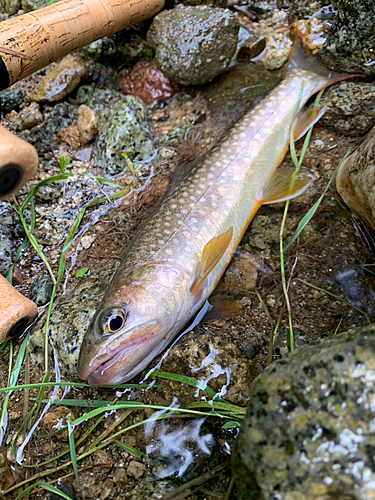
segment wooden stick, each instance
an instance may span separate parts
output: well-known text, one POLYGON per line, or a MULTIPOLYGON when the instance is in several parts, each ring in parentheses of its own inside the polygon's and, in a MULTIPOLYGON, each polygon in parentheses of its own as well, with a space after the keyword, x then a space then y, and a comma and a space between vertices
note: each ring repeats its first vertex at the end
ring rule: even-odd
POLYGON ((0 23, 0 91, 12 84, 55 61, 67 54, 96 40, 142 21, 156 14, 164 6, 164 0, 63 0, 47 7, 16 17, 7 20, 0 23))
POLYGON ((38 163, 38 155, 36 149, 30 144, 13 134, 0 124, 0 200, 7 198, 19 190, 27 182, 32 178, 36 171, 38 163))

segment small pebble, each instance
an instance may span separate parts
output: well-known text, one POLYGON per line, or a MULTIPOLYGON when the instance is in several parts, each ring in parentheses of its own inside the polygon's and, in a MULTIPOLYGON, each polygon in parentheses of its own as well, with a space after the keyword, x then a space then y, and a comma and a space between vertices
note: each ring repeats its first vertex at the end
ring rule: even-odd
POLYGON ((29 129, 43 122, 43 116, 40 110, 39 104, 35 102, 32 102, 31 105, 23 109, 19 114, 17 120, 17 125, 20 130, 29 129))
POLYGON ((313 141, 312 140, 312 144, 315 148, 319 149, 323 149, 325 145, 323 141, 321 139, 317 139, 313 141))
POLYGON ((117 467, 115 470, 114 479, 113 477, 114 482, 120 486, 125 485, 128 481, 127 475, 125 469, 122 467, 117 467))
MULTIPOLYGON (((69 408, 61 406, 54 411, 48 412, 44 415, 42 420, 44 425, 47 429, 50 434, 58 430, 67 425, 67 416, 69 416, 72 422, 76 418, 69 408)), ((69 441, 68 429, 64 428, 54 436, 58 439, 64 441, 69 441)), ((80 432, 79 426, 75 427, 73 432, 75 439, 79 436, 80 432)))
POLYGON ((136 479, 140 479, 142 477, 146 470, 146 466, 138 461, 132 460, 129 464, 127 472, 128 474, 136 479))
POLYGON ((97 115, 91 108, 83 104, 78 107, 78 128, 79 136, 81 144, 86 144, 93 140, 97 134, 99 129, 99 119, 97 115))

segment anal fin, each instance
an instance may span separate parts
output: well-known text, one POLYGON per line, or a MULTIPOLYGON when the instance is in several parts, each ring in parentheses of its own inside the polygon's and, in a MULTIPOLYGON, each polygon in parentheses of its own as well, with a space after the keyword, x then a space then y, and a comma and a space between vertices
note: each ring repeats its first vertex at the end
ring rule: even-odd
POLYGON ((314 179, 312 175, 308 173, 302 172, 295 173, 295 169, 290 167, 282 167, 277 169, 269 180, 263 192, 262 200, 260 200, 262 204, 269 204, 288 200, 297 196, 305 191, 314 179))
POLYGON ((220 235, 211 239, 204 247, 201 260, 196 269, 194 279, 188 292, 193 295, 199 290, 200 286, 206 278, 212 271, 221 259, 228 247, 233 236, 233 226, 220 235))

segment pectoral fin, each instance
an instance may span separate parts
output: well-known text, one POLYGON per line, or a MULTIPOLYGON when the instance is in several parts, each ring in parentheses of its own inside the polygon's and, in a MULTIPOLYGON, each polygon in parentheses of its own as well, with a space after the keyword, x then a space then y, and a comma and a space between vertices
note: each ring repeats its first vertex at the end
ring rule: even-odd
POLYGON ((242 314, 243 310, 239 302, 230 297, 222 295, 216 295, 210 297, 208 301, 212 307, 205 315, 201 322, 206 321, 221 319, 231 319, 242 314))
POLYGON ((325 106, 318 107, 314 107, 316 106, 307 108, 298 114, 298 115, 293 126, 293 133, 294 141, 296 141, 305 135, 308 131, 323 115, 327 109, 325 106))
POLYGON ((313 175, 303 172, 298 172, 296 175, 294 168, 288 167, 281 167, 276 170, 268 182, 264 190, 261 202, 263 204, 269 204, 288 200, 293 198, 304 192, 313 180, 313 175))
POLYGON ((200 286, 215 267, 223 256, 229 245, 233 235, 233 227, 232 227, 217 237, 212 238, 205 246, 202 253, 202 257, 200 262, 196 269, 194 280, 189 289, 189 293, 193 295, 198 291, 200 286))

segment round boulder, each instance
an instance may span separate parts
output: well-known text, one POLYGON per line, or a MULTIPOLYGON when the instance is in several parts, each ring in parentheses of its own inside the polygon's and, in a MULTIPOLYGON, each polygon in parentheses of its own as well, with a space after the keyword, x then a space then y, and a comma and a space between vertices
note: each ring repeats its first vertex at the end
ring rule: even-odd
POLYGON ((375 482, 374 452, 375 446, 375 346, 374 325, 350 331, 314 344, 300 347, 287 357, 273 364, 254 380, 250 389, 250 402, 233 453, 233 472, 236 480, 237 498, 244 500, 269 500, 274 499, 295 500, 366 499, 374 498, 375 482))
POLYGON ((239 23, 235 15, 225 9, 202 6, 179 6, 175 9, 162 12, 154 18, 147 35, 147 41, 155 51, 155 60, 158 67, 165 75, 173 81, 185 85, 202 85, 209 82, 224 70, 229 64, 235 52, 238 38, 239 23))

